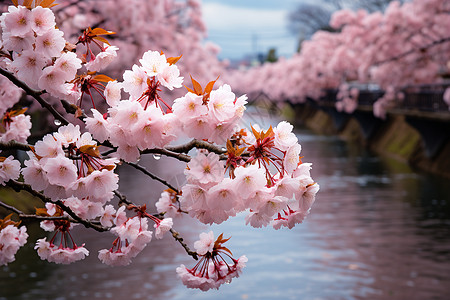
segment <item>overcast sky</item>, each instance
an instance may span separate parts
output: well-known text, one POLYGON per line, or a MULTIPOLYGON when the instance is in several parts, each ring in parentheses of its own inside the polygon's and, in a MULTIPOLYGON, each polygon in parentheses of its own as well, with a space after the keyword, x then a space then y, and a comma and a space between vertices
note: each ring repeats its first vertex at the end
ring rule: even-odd
POLYGON ((219 45, 222 50, 219 57, 235 59, 247 54, 254 54, 258 52, 266 54, 270 48, 276 48, 278 56, 290 56, 295 52, 297 45, 297 37, 290 33, 287 27, 287 17, 288 11, 296 7, 303 0, 202 0, 203 6, 203 17, 208 28, 209 40, 219 45))

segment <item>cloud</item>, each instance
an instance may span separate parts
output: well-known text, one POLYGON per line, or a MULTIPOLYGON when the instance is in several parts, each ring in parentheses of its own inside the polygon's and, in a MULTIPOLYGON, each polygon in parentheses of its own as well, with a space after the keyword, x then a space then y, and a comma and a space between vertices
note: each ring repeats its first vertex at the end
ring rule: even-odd
POLYGON ((210 32, 217 31, 223 32, 240 30, 241 32, 248 33, 253 31, 270 30, 276 30, 280 31, 286 28, 286 10, 277 10, 237 7, 233 7, 228 5, 217 3, 203 3, 203 18, 207 25, 210 32))

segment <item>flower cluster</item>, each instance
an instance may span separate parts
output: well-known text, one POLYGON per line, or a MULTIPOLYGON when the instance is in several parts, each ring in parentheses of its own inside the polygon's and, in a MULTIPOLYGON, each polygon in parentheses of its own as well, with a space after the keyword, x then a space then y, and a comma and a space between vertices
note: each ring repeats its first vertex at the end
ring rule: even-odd
MULTIPOLYGON (((4 115, 8 108, 12 107, 19 100, 22 95, 22 90, 17 87, 13 84, 5 77, 1 75, 0 76, 0 116, 4 115)), ((4 68, 3 62, 1 58, 0 59, 0 67, 4 68)), ((1 39, 0 41, 0 50, 1 48, 1 39)))
POLYGON ((20 247, 24 245, 28 237, 27 231, 25 226, 18 227, 19 223, 11 220, 11 214, 3 219, 0 219, 0 266, 5 265, 15 260, 15 255, 20 247))
POLYGON ((118 147, 118 155, 126 161, 136 161, 140 155, 139 150, 165 146, 175 138, 173 123, 175 119, 174 115, 165 113, 171 111, 171 107, 158 94, 161 86, 171 89, 181 87, 182 79, 179 75, 179 70, 174 64, 178 58, 168 58, 156 51, 147 51, 140 60, 141 66, 134 65, 131 70, 126 70, 123 75, 124 82, 110 81, 105 88, 105 99, 110 106, 107 118, 96 110, 92 109, 93 116, 86 119, 86 126, 96 139, 103 141, 107 138, 113 145, 118 147), (129 99, 121 100, 121 88, 130 95, 129 99))
POLYGON ((192 79, 194 90, 190 90, 184 97, 179 98, 174 101, 173 112, 181 123, 182 129, 187 136, 199 139, 204 139, 219 144, 224 144, 229 137, 233 134, 236 129, 237 124, 244 112, 247 97, 245 95, 237 98, 229 85, 220 86, 217 90, 212 90, 215 81, 210 82, 203 91, 201 87, 196 81, 192 79))
MULTIPOLYGON (((410 85, 445 83, 445 79, 450 70, 450 43, 448 29, 450 25, 449 2, 440 0, 390 1, 383 13, 379 11, 370 12, 363 10, 353 11, 346 9, 338 10, 331 16, 330 27, 334 29, 333 32, 319 30, 302 43, 300 52, 287 59, 283 58, 272 64, 264 64, 258 67, 242 71, 229 72, 227 79, 235 89, 258 93, 262 91, 275 101, 289 101, 293 103, 302 103, 309 99, 319 100, 327 89, 342 90, 349 83, 371 84, 388 93, 374 105, 374 115, 384 119, 387 110, 397 97, 398 92, 410 85)), ((355 92, 350 92, 350 96, 342 94, 342 100, 336 104, 339 111, 352 112, 357 105, 355 92)))
POLYGON ((118 177, 114 172, 116 159, 102 159, 96 144, 89 132, 81 133, 78 125, 69 124, 65 126, 61 126, 56 133, 45 135, 42 140, 38 141, 35 146, 33 152, 29 152, 30 160, 25 161, 25 166, 22 171, 25 181, 38 191, 44 191, 44 194, 52 198, 64 199, 70 197, 75 197, 88 200, 92 202, 107 203, 113 196, 113 192, 118 186, 118 177))
POLYGON ((116 213, 112 207, 109 207, 109 221, 105 217, 102 221, 102 223, 106 221, 110 224, 116 225, 111 230, 112 233, 118 236, 114 241, 112 247, 109 249, 103 249, 99 251, 99 259, 104 263, 111 266, 126 265, 131 264, 131 259, 137 256, 151 240, 153 232, 148 230, 148 218, 154 222, 155 236, 158 239, 162 238, 165 232, 169 231, 172 227, 173 223, 171 218, 160 219, 147 213, 145 205, 141 207, 128 207, 137 212, 137 215, 131 218, 127 218, 125 212, 125 206, 120 207, 116 213))
POLYGON ((78 59, 75 53, 69 52, 63 52, 66 45, 66 41, 63 37, 64 33, 55 27, 55 17, 52 11, 48 8, 37 6, 31 9, 24 6, 10 6, 7 13, 2 14, 0 21, 2 29, 2 34, 3 48, 13 54, 9 59, 5 57, 3 62, 7 64, 8 70, 12 72, 21 80, 32 88, 44 90, 57 97, 68 98, 72 87, 66 83, 74 78, 77 71, 81 66, 81 60, 78 59))
POLYGON ((184 285, 185 285, 189 288, 197 288, 203 291, 206 291, 213 288, 218 289, 220 285, 231 282, 232 279, 239 276, 248 260, 246 256, 242 256, 237 259, 234 259, 230 250, 222 245, 229 239, 224 239, 222 233, 214 242, 214 235, 212 231, 208 233, 201 233, 199 237, 201 238, 193 244, 197 252, 201 257, 199 261, 192 269, 189 269, 184 265, 179 266, 176 270, 184 285))
POLYGON ((216 153, 199 152, 187 165, 186 174, 188 183, 182 189, 182 194, 180 198, 181 206, 192 216, 204 223, 220 223, 242 211, 249 210, 245 221, 253 227, 267 226, 272 220, 273 227, 277 229, 283 226, 291 228, 297 223, 301 223, 308 213, 315 199, 319 186, 310 176, 311 163, 302 163, 299 156, 301 149, 296 137, 292 132, 293 126, 283 120, 276 128, 260 132, 252 127, 252 132, 236 141, 235 147, 230 140, 227 144, 227 160, 225 164, 216 153), (228 169, 229 176, 225 176, 228 169), (244 145, 241 149, 238 144, 244 145))
POLYGON ((3 157, 0 156, 0 185, 5 185, 6 182, 12 179, 16 179, 19 177, 20 173, 20 163, 17 159, 16 161, 13 156, 3 157))
MULTIPOLYGON (((265 131, 254 125, 249 129, 241 129, 240 123, 247 101, 247 96, 236 97, 228 83, 213 89, 217 79, 203 87, 191 77, 193 88, 172 102, 165 99, 165 94, 173 95, 183 82, 177 63, 181 57, 168 57, 162 52, 147 50, 139 61, 123 73, 121 82, 97 72, 107 67, 116 58, 118 47, 110 45, 103 36, 116 33, 99 28, 85 28, 74 45, 66 41, 63 32, 56 26, 52 0, 31 1, 17 1, 1 16, 0 67, 5 76, 22 88, 63 124, 54 132, 45 135, 33 145, 25 145, 31 126, 30 117, 24 115, 25 109, 11 108, 21 94, 18 90, 4 88, 0 94, 0 145, 6 148, 29 149, 23 168, 13 156, 0 157, 0 184, 30 192, 45 204, 45 208, 37 208, 33 217, 40 220, 41 227, 54 235, 37 240, 35 247, 40 258, 55 263, 67 264, 84 259, 90 253, 82 244, 78 246, 71 233, 72 227, 80 223, 88 228, 112 233, 115 237, 111 248, 99 250, 98 259, 109 266, 127 265, 155 238, 160 240, 168 231, 181 244, 188 254, 201 260, 191 269, 181 266, 176 270, 185 286, 206 291, 226 283, 239 276, 247 261, 245 256, 235 259, 224 245, 228 240, 221 235, 215 240, 213 233, 203 233, 194 245, 196 252, 191 251, 176 231, 172 230, 173 218, 186 213, 206 224, 220 223, 241 212, 247 212, 246 223, 256 227, 271 225, 276 229, 301 223, 309 212, 319 188, 310 175, 311 164, 302 162, 300 155, 301 147, 289 123, 283 122, 265 131), (148 214, 146 204, 137 206, 118 190, 119 177, 115 171, 122 160, 168 187, 155 205, 159 214, 148 214), (185 172, 187 183, 178 190, 163 179, 149 172, 137 163, 142 153, 161 153, 187 163, 185 172), (67 115, 60 115, 42 93, 63 100, 67 115), (85 95, 91 99, 92 109, 88 116, 80 107, 85 95), (167 145, 186 136, 194 139, 183 145, 167 145), (98 95, 105 101, 104 105, 94 105, 98 95), (68 120, 72 113, 81 126, 68 120), (192 148, 197 148, 197 156, 190 157, 192 148), (109 149, 101 155, 99 144, 109 149), (115 195, 120 201, 113 206, 115 195), (21 174, 24 182, 18 182, 21 174), (20 143, 5 143, 13 140, 20 143)), ((7 219, 0 220, 0 265, 14 261, 14 255, 27 239, 26 229, 7 219)), ((139 18, 150 19, 135 8, 152 4, 151 0, 125 5, 139 18)), ((22 215, 20 211, 0 201, 0 206, 22 215)), ((187 3, 195 12, 201 9, 195 0, 187 3)), ((4 83, 1 76, 0 88, 4 83)))
POLYGON ((27 110, 25 109, 21 110, 13 110, 6 112, 3 116, 2 121, 0 125, 0 142, 8 142, 13 140, 24 143, 31 134, 30 130, 32 125, 30 116, 23 114, 27 110))
MULTIPOLYGON (((47 241, 46 238, 38 239, 35 245, 35 248, 40 258, 59 264, 67 264, 84 259, 85 257, 89 255, 89 251, 83 245, 78 247, 69 231, 74 226, 71 222, 62 218, 59 220, 41 222, 41 228, 49 232, 56 231, 50 241, 47 241)), ((67 214, 62 211, 57 205, 51 203, 47 203, 45 208, 37 209, 37 214, 42 216, 63 217, 67 217, 67 214)))

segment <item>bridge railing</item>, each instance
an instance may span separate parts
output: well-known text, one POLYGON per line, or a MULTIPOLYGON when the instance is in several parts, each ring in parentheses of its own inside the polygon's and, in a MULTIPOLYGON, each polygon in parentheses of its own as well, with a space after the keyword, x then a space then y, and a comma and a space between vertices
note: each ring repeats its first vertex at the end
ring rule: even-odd
MULTIPOLYGON (((446 88, 450 87, 450 83, 446 83, 444 84, 435 84, 423 85, 409 86, 402 90, 404 96, 403 99, 396 99, 395 104, 396 102, 395 109, 415 110, 429 112, 449 112, 449 105, 446 104, 443 97, 446 88)), ((373 90, 359 90, 358 102, 358 106, 363 107, 371 107, 380 98, 384 95, 384 91, 371 89, 373 90)), ((336 106, 338 89, 329 89, 324 91, 324 95, 318 100, 320 106, 336 106)))
POLYGON ((404 89, 404 100, 399 103, 400 108, 407 109, 414 109, 422 111, 437 112, 449 112, 449 106, 445 102, 443 98, 444 93, 445 89, 449 87, 449 84, 435 84, 433 85, 426 85, 414 86, 408 87, 404 89))

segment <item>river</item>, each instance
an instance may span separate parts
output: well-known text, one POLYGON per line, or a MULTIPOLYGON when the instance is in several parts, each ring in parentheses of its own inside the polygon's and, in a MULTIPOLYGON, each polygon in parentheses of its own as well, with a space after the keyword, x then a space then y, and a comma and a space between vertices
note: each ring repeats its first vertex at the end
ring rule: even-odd
MULTIPOLYGON (((210 228, 187 217, 176 221, 174 226, 191 246, 201 231, 213 230, 216 236, 223 232, 226 237, 231 236, 228 246, 236 257, 245 254, 249 260, 243 274, 218 290, 204 292, 186 289, 176 275, 175 268, 181 264, 193 266, 194 262, 169 235, 161 240, 153 239, 147 248, 127 267, 108 267, 97 260, 97 250, 110 247, 113 238, 110 234, 90 232, 80 226, 73 231, 77 242, 86 244, 91 254, 84 261, 69 265, 56 265, 38 260, 31 242, 20 250, 15 262, 0 268, 0 300, 45 299, 65 300, 70 299, 285 299, 397 299, 449 299, 450 287, 450 185, 448 179, 414 172, 405 164, 369 153, 366 149, 340 140, 336 137, 316 135, 302 128, 296 131, 302 147, 303 161, 313 163, 312 176, 321 186, 311 213, 304 222, 293 229, 275 230, 271 228, 256 229, 246 226, 243 214, 210 228)), ((136 203, 153 203, 162 186, 153 183, 133 169, 124 167, 121 171, 120 190, 136 203)), ((148 157, 141 162, 174 184, 182 184, 182 164, 167 158, 156 159, 148 157)), ((29 227, 31 241, 43 236, 38 227, 29 227)), ((274 119, 265 122, 276 124, 274 119)))

